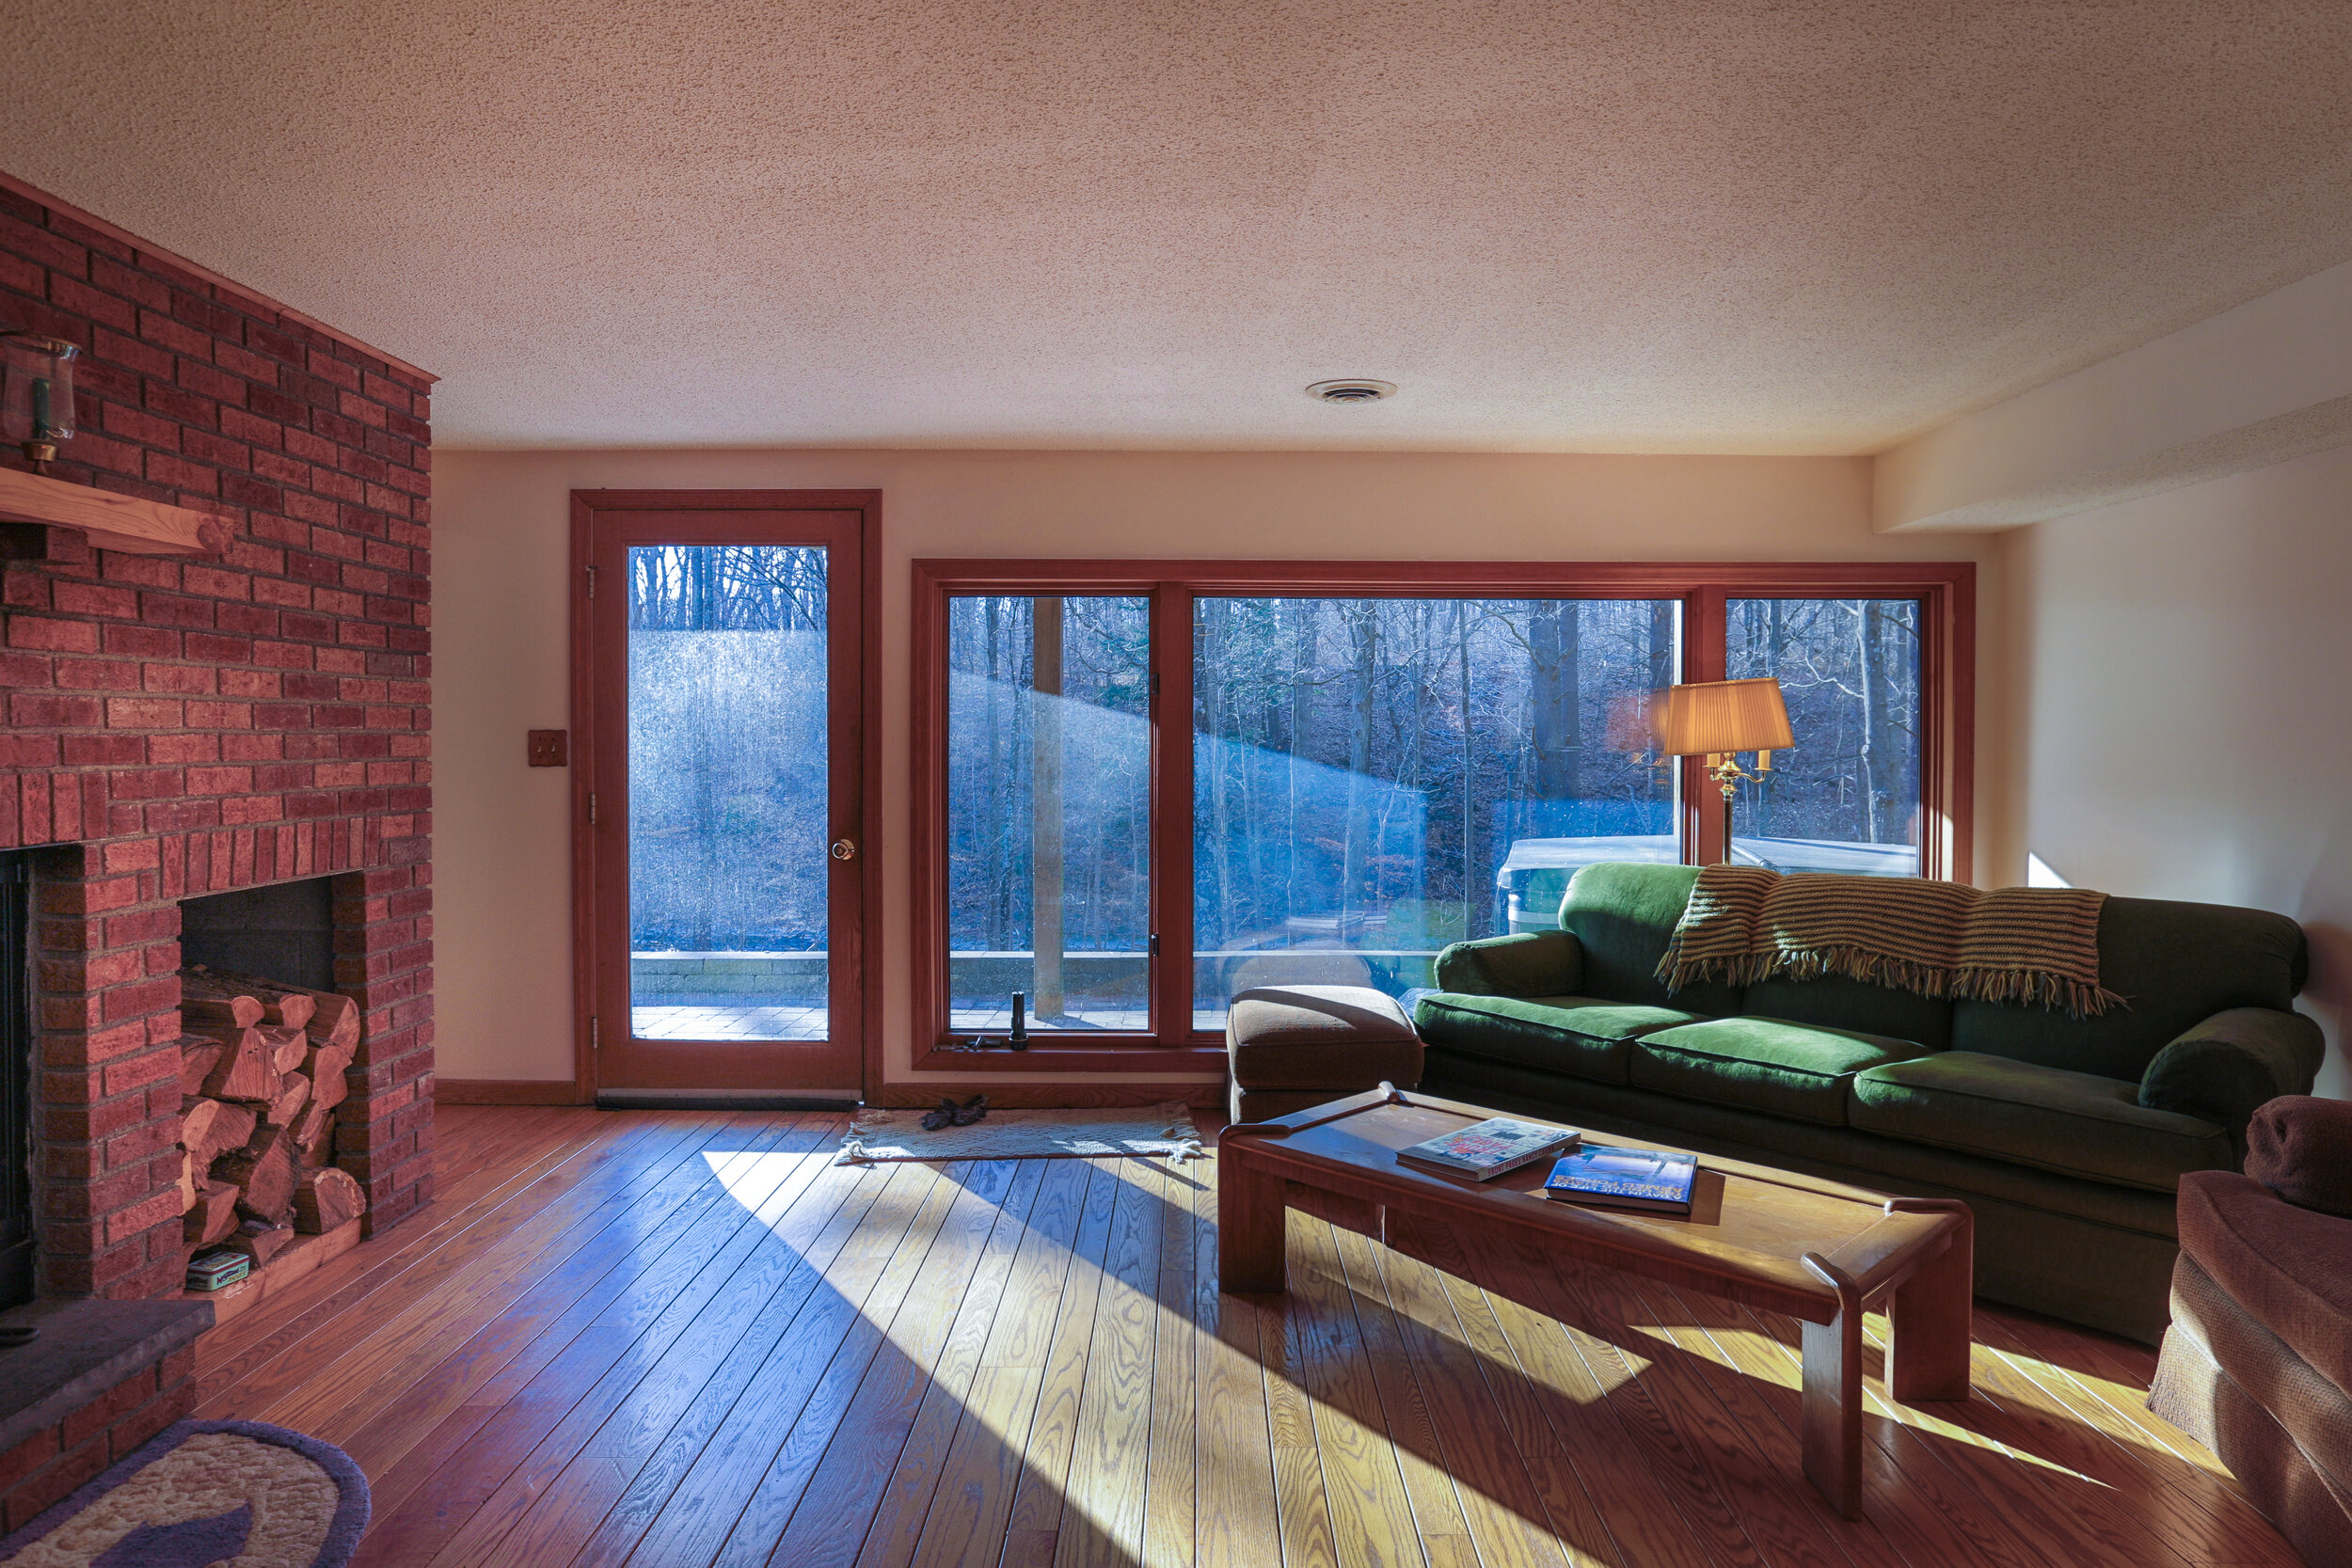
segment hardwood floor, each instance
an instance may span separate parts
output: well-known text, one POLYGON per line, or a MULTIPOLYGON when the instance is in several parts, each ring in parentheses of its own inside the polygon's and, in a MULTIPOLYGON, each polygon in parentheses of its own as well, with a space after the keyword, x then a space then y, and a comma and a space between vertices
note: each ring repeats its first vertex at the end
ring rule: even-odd
POLYGON ((1865 1520, 1839 1521, 1800 1476, 1795 1325, 1525 1251, 1465 1259, 1449 1234, 1410 1234, 1398 1252, 1298 1213, 1290 1218, 1293 1293, 1279 1300, 1220 1297, 1214 1280, 1215 1163, 1042 1161, 834 1167, 837 1117, 443 1107, 437 1204, 208 1336, 200 1348, 201 1417, 276 1420, 345 1447, 375 1489, 360 1565, 723 1565, 1428 1564, 1435 1568, 1575 1564, 2036 1568, 2047 1563, 2293 1565, 2297 1560, 2207 1454, 2142 1408, 2149 1352, 2035 1320, 1979 1309, 1973 1402, 1906 1409, 1884 1402, 1874 1357, 1865 1520))

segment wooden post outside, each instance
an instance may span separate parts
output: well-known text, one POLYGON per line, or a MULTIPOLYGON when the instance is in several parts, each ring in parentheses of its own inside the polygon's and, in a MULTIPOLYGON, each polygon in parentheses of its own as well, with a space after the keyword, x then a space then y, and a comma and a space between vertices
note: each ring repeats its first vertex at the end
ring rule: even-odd
POLYGON ((1063 599, 1057 595, 1039 595, 1032 600, 1032 834, 1034 1013, 1041 1021, 1060 1018, 1065 1012, 1063 972, 1064 796, 1061 697, 1063 682, 1063 599))

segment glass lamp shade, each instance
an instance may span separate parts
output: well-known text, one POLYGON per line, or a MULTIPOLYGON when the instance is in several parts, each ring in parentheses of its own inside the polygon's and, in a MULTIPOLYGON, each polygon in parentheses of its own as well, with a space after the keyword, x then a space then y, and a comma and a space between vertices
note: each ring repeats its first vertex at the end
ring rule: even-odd
POLYGON ((80 350, 72 343, 31 333, 0 333, 0 428, 8 439, 22 444, 36 461, 54 455, 54 444, 73 437, 75 419, 73 363, 80 350))
POLYGON ((1684 684, 1669 688, 1653 709, 1661 753, 1680 755, 1786 750, 1793 747, 1793 738, 1777 678, 1766 677, 1723 682, 1684 684))

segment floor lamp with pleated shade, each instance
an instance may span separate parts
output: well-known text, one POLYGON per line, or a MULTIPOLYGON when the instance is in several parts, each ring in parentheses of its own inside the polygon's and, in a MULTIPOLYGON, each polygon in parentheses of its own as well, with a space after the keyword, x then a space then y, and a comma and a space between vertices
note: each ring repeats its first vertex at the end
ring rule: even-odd
POLYGON ((1793 737, 1778 680, 1774 676, 1729 681, 1673 685, 1653 705, 1652 719, 1658 751, 1662 754, 1705 756, 1707 772, 1719 784, 1724 803, 1724 859, 1730 859, 1731 814, 1737 785, 1743 781, 1763 782, 1772 772, 1772 752, 1793 748, 1793 737), (1755 752, 1754 771, 1741 768, 1737 755, 1742 752, 1755 752))

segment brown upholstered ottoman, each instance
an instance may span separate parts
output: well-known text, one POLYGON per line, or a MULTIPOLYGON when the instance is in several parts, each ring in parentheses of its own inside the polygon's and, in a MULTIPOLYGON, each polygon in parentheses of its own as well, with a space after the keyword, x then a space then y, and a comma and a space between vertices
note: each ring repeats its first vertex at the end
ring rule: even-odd
POLYGON ((1422 1047, 1407 1017, 1395 1000, 1369 988, 1337 985, 1290 985, 1254 988, 1238 992, 1230 1006, 1227 1029, 1230 1074, 1229 1115, 1234 1122, 1252 1122, 1284 1115, 1375 1087, 1384 1081, 1407 1088, 1418 1083, 1422 1068, 1422 1047))

